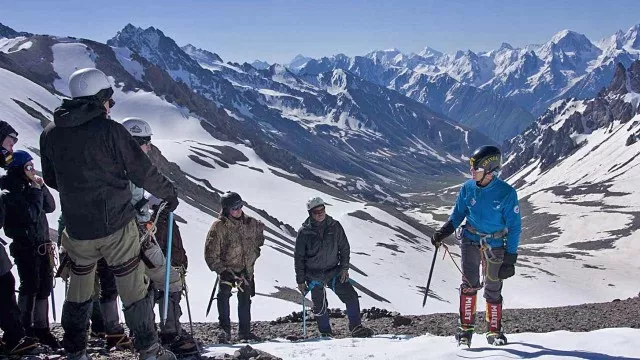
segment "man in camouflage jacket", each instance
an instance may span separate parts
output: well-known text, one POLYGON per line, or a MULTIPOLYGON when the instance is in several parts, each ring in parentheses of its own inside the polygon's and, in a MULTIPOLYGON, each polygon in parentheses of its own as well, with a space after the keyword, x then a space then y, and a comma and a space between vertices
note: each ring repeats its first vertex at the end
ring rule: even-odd
POLYGON ((230 310, 229 301, 233 286, 238 289, 239 340, 253 340, 257 338, 251 333, 250 324, 251 316, 250 311, 251 297, 255 295, 254 270, 255 263, 260 254, 260 248, 264 243, 264 224, 257 220, 243 213, 242 209, 244 202, 238 194, 233 192, 228 192, 221 197, 222 210, 219 218, 214 221, 208 233, 205 245, 205 260, 210 269, 218 274, 220 283, 217 299, 217 304, 219 316, 219 329, 218 340, 222 343, 230 341, 230 310))

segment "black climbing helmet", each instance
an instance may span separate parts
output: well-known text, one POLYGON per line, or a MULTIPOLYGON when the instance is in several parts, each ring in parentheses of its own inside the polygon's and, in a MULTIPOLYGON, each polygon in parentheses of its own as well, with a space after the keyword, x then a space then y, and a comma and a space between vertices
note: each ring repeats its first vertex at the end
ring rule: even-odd
POLYGON ((484 169, 486 174, 497 171, 501 168, 502 164, 502 155, 500 149, 495 146, 486 145, 479 148, 474 152, 469 161, 471 166, 475 170, 484 169))
POLYGON ((244 203, 242 199, 238 193, 234 192, 227 192, 221 196, 221 206, 225 209, 230 209, 239 205, 244 205, 244 203))

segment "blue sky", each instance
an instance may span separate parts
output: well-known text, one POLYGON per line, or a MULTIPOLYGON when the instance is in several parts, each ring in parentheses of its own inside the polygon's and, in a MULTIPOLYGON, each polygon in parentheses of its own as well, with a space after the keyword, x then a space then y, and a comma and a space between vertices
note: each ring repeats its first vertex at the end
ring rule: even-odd
POLYGON ((287 62, 298 53, 314 57, 343 53, 350 55, 360 55, 375 49, 397 48, 407 53, 420 51, 427 45, 440 51, 453 52, 459 49, 479 51, 497 48, 504 41, 516 46, 548 41, 554 33, 566 28, 585 34, 593 41, 640 23, 639 0, 556 0, 552 1, 530 0, 406 0, 369 1, 305 0, 288 1, 282 0, 245 1, 199 0, 166 1, 162 0, 111 0, 107 1, 67 0, 62 1, 40 0, 0 0, 0 22, 15 29, 41 34, 68 35, 87 38, 103 42, 112 37, 128 22, 143 28, 154 25, 181 45, 188 43, 217 53, 226 61, 251 61, 259 59, 275 62, 287 62))

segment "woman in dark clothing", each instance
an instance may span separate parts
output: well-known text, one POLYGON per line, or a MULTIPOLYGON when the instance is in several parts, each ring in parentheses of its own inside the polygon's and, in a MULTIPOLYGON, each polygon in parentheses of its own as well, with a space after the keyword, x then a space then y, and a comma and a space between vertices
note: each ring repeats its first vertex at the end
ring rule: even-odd
POLYGON ((49 226, 47 221, 46 214, 55 211, 55 201, 41 178, 36 174, 31 155, 24 151, 16 151, 7 167, 7 174, 0 178, 0 187, 8 192, 4 198, 6 209, 4 229, 7 236, 13 240, 10 246, 10 252, 17 266, 20 282, 18 304, 20 308, 23 324, 27 336, 35 337, 43 344, 57 349, 61 346, 49 330, 48 311, 48 298, 53 287, 53 258, 55 251, 55 245, 49 240, 49 226))

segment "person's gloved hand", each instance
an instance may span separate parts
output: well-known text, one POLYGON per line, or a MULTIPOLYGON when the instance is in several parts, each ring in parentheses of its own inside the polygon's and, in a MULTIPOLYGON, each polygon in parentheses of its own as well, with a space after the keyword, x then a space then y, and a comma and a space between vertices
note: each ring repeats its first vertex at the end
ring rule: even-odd
POLYGON ((340 272, 340 276, 339 279, 341 283, 344 283, 348 281, 349 279, 349 274, 348 270, 343 270, 340 272))
POLYGON ((438 247, 442 244, 443 240, 447 238, 447 237, 455 232, 455 228, 452 222, 451 221, 447 221, 443 226, 434 233, 431 239, 432 244, 436 247, 438 247))
POLYGON ((499 279, 506 279, 512 277, 515 273, 515 264, 517 260, 517 254, 505 253, 504 257, 503 262, 499 270, 498 275, 499 279))
POLYGON ((177 195, 174 197, 170 197, 164 200, 168 203, 167 204, 166 208, 168 212, 172 212, 178 207, 179 203, 179 201, 177 195))
POLYGON ((299 283, 298 286, 297 285, 299 291, 304 295, 308 292, 308 287, 306 283, 304 281, 303 283, 299 283))

